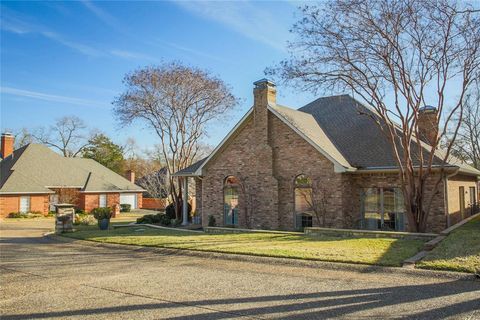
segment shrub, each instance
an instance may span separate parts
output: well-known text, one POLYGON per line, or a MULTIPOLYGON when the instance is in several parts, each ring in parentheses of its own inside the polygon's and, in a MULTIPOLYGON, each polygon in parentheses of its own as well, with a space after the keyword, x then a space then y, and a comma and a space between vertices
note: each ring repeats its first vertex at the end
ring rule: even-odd
POLYGON ((28 218, 27 214, 25 213, 16 212, 12 212, 8 214, 8 218, 28 218))
MULTIPOLYGON (((165 215, 170 219, 176 219, 175 209, 175 205, 174 203, 170 203, 165 209, 165 215)), ((189 202, 188 204, 188 213, 189 221, 191 221, 191 215, 192 208, 189 202)), ((180 206, 181 211, 182 210, 182 206, 180 206)))
POLYGON ((10 218, 31 218, 44 217, 44 215, 40 212, 36 211, 34 212, 25 213, 17 212, 13 212, 9 213, 7 217, 10 218))
POLYGON ((92 215, 93 213, 94 218, 98 220, 109 219, 112 217, 113 213, 113 212, 112 208, 106 207, 102 208, 96 208, 91 211, 92 215))
POLYGON ((171 224, 171 219, 170 219, 164 214, 158 213, 160 214, 148 214, 141 217, 137 218, 137 223, 140 224, 161 224, 167 226, 171 224))
POLYGON ((82 215, 83 214, 88 214, 82 209, 75 209, 75 213, 78 214, 82 215))
POLYGON ((213 227, 216 225, 216 220, 214 216, 213 215, 209 215, 208 218, 208 226, 213 227))
POLYGON ((94 225, 96 224, 96 220, 95 219, 92 215, 84 214, 80 215, 76 214, 75 216, 75 220, 74 224, 77 225, 86 225, 86 226, 90 225, 94 225))
POLYGON ((131 204, 120 204, 120 212, 130 212, 131 210, 131 204))

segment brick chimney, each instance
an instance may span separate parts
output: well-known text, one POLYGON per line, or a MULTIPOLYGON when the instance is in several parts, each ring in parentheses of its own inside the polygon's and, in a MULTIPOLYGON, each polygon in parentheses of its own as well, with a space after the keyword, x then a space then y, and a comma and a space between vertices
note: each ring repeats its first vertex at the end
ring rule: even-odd
POLYGON ((262 106, 266 108, 267 104, 274 105, 276 104, 276 86, 274 82, 264 78, 255 82, 254 83, 254 106, 262 106))
POLYGON ((8 132, 6 132, 1 135, 0 153, 3 159, 4 158, 5 158, 12 154, 14 150, 14 135, 8 132))
POLYGON ((438 138, 438 131, 439 131, 437 119, 438 115, 438 109, 432 106, 425 106, 419 109, 418 120, 418 127, 420 139, 427 143, 431 145, 435 144, 435 143, 438 138))
POLYGON ((132 170, 127 170, 125 174, 126 179, 133 183, 135 183, 135 172, 132 170))

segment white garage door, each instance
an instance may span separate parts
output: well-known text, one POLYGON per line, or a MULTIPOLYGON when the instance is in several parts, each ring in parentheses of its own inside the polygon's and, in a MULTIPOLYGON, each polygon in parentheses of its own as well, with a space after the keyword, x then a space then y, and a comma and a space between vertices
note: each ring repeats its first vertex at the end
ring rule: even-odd
POLYGON ((130 194, 126 193, 124 194, 120 194, 120 204, 129 204, 131 205, 131 209, 136 209, 137 207, 137 195, 135 194, 130 194))

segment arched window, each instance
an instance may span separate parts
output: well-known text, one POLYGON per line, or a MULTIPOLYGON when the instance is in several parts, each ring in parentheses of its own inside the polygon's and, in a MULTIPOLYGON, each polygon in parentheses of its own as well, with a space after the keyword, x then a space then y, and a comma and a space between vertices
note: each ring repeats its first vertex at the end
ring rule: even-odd
POLYGON ((311 227, 313 222, 312 216, 313 212, 313 200, 312 181, 307 175, 301 174, 296 177, 294 182, 295 186, 294 185, 295 213, 295 229, 302 230, 306 227, 311 227))
POLYGON ((224 225, 238 225, 239 207, 239 193, 240 183, 238 179, 234 176, 228 176, 224 182, 224 225))

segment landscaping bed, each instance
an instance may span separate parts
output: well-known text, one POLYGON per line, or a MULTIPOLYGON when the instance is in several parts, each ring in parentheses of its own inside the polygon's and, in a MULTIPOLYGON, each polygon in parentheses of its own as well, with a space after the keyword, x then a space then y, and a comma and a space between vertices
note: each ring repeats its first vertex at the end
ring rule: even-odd
POLYGON ((250 255, 315 260, 337 262, 369 264, 388 266, 401 266, 402 261, 414 255, 422 248, 424 241, 415 239, 372 238, 344 237, 310 237, 302 235, 266 233, 212 234, 197 232, 180 231, 169 229, 154 229, 140 226, 129 228, 120 228, 112 230, 100 231, 96 226, 83 226, 80 230, 64 235, 73 238, 108 243, 148 246, 166 248, 250 255))
POLYGON ((417 268, 454 271, 476 273, 480 273, 480 217, 477 217, 450 233, 447 238, 440 242, 438 246, 431 251, 424 259, 417 263, 417 268))

